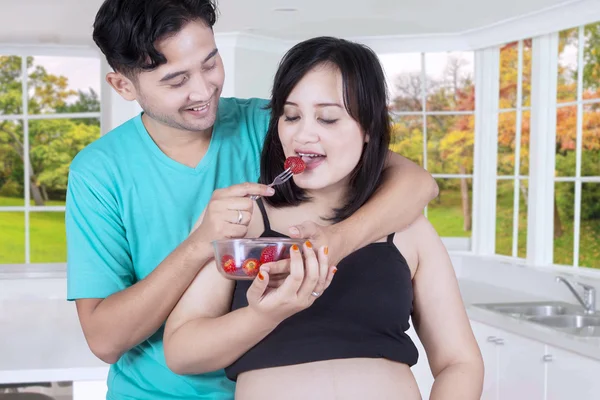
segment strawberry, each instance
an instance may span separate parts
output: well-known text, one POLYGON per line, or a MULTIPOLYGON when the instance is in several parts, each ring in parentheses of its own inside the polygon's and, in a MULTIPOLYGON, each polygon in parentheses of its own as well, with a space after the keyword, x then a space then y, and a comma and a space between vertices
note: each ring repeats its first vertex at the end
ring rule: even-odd
POLYGON ((276 246, 269 246, 265 248, 264 248, 260 256, 260 264, 263 264, 276 261, 279 259, 279 252, 276 246))
POLYGON ((236 267, 234 258, 230 255, 224 255, 222 258, 222 266, 224 271, 229 274, 234 273, 235 273, 237 267, 236 267))
POLYGON ((253 276, 258 274, 259 268, 260 265, 259 260, 252 258, 245 260, 242 266, 242 268, 247 275, 249 276, 253 276))
POLYGON ((303 172, 304 171, 306 166, 303 160, 299 157, 295 156, 291 156, 286 159, 284 165, 284 169, 288 169, 289 168, 292 172, 294 174, 299 174, 303 172))
POLYGON ((289 247, 287 247, 283 249, 280 256, 280 260, 289 259, 290 259, 290 251, 289 247))

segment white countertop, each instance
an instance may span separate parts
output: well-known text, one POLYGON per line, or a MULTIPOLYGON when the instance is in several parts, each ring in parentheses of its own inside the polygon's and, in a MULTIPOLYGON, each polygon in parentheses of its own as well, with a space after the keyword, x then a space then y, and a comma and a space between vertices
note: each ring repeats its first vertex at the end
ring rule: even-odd
POLYGON ((75 304, 61 299, 22 299, 15 300, 0 300, 0 383, 43 382, 72 381, 105 380, 108 372, 108 365, 97 358, 89 350, 78 321, 75 304))
MULTIPOLYGON (((82 381, 105 380, 108 372, 108 365, 96 358, 89 349, 82 332, 76 313, 75 304, 60 298, 49 299, 29 297, 21 297, 17 299, 0 299, 0 383, 40 382, 59 381, 82 381)), ((552 300, 473 281, 460 280, 460 287, 470 319, 519 335, 586 356, 600 360, 600 338, 580 338, 544 327, 472 306, 477 303, 511 302, 552 300)))
POLYGON ((600 337, 581 337, 558 331, 551 328, 518 319, 505 315, 474 306, 479 303, 499 303, 522 302, 551 301, 557 300, 552 298, 535 296, 483 283, 465 280, 461 280, 459 284, 469 319, 482 323, 528 338, 591 358, 600 360, 600 337))

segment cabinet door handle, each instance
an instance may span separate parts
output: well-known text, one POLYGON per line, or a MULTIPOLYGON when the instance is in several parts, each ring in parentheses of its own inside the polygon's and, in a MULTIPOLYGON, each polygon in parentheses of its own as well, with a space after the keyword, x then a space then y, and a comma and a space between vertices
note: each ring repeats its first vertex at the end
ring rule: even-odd
POLYGON ((547 354, 543 356, 543 362, 552 362, 553 360, 553 356, 551 354, 547 354))
POLYGON ((487 342, 494 342, 498 339, 494 336, 488 336, 487 338, 487 342))
POLYGON ((496 345, 504 345, 504 339, 500 338, 498 338, 494 341, 496 345))

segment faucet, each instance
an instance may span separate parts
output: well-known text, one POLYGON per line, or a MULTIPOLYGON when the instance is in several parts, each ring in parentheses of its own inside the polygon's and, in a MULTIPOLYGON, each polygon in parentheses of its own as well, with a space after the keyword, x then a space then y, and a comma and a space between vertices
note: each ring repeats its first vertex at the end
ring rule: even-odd
POLYGON ((596 289, 592 286, 578 282, 575 282, 583 288, 583 299, 580 295, 570 282, 565 278, 561 276, 557 276, 556 279, 557 282, 563 282, 573 294, 579 302, 583 307, 586 314, 594 314, 596 311, 596 289))

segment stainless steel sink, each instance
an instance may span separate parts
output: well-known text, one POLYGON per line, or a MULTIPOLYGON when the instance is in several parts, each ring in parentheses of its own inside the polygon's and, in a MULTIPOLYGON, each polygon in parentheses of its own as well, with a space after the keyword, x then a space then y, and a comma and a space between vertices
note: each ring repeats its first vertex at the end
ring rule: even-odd
MULTIPOLYGON (((563 315, 569 312, 572 307, 561 303, 510 303, 508 304, 495 304, 479 305, 482 307, 505 314, 509 314, 516 317, 525 316, 546 316, 563 315)), ((575 312, 575 309, 570 311, 575 312)))
POLYGON ((529 318, 529 321, 538 323, 557 328, 581 328, 590 326, 591 327, 600 327, 600 316, 582 315, 556 315, 552 316, 538 316, 529 318))
POLYGON ((525 302, 523 303, 505 303, 483 304, 475 304, 475 306, 495 312, 548 327, 549 328, 569 333, 580 336, 591 336, 600 337, 600 313, 586 314, 584 308, 580 306, 564 302, 525 302))
POLYGON ((600 315, 562 315, 558 316, 542 316, 529 318, 529 321, 547 326, 561 331, 580 336, 595 337, 600 337, 600 315))
POLYGON ((522 303, 504 303, 482 304, 476 304, 476 306, 504 314, 510 315, 518 318, 522 317, 551 316, 583 313, 583 308, 569 303, 561 302, 526 302, 522 303))

